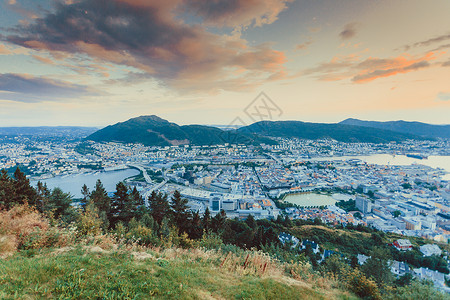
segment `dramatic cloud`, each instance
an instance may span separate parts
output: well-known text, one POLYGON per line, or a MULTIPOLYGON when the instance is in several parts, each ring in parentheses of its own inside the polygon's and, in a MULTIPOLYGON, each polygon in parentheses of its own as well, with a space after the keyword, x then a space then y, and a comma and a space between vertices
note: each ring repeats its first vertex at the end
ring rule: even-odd
POLYGON ((251 86, 282 72, 285 59, 284 53, 272 49, 267 45, 250 46, 243 38, 229 35, 221 35, 209 32, 202 26, 186 24, 179 13, 188 7, 207 20, 214 20, 223 25, 247 25, 251 23, 257 26, 273 22, 288 1, 186 1, 178 0, 156 1, 132 0, 82 0, 56 4, 56 11, 36 20, 30 25, 20 26, 15 29, 18 33, 7 37, 8 41, 31 49, 47 51, 55 55, 67 54, 78 55, 86 55, 98 61, 105 61, 120 65, 132 67, 162 83, 178 89, 205 90, 234 89, 230 82, 240 82, 239 86, 251 86), (212 15, 214 6, 225 6, 219 15, 212 15), (245 3, 260 3, 252 8, 245 3))
POLYGON ((344 30, 340 32, 339 36, 344 40, 350 39, 356 36, 359 25, 358 23, 350 23, 346 25, 345 24, 344 30))
POLYGON ((442 101, 450 101, 450 93, 440 92, 437 96, 437 100, 442 101))
POLYGON ((261 26, 265 24, 270 24, 276 21, 280 13, 287 8, 287 3, 294 1, 292 0, 187 0, 186 3, 188 10, 203 18, 207 24, 218 26, 236 27, 241 26, 245 27, 250 26, 261 26))
POLYGON ((333 81, 349 79, 356 83, 366 83, 381 78, 414 71, 431 66, 430 65, 429 61, 435 59, 434 54, 431 52, 421 57, 417 58, 408 55, 392 58, 383 59, 377 58, 370 58, 362 60, 356 55, 351 55, 343 57, 336 57, 329 62, 320 64, 318 67, 307 70, 303 73, 306 75, 315 74, 319 80, 328 81, 333 81))
POLYGON ((21 102, 37 102, 41 101, 66 99, 87 96, 99 95, 98 92, 86 86, 73 84, 63 81, 31 76, 26 74, 16 74, 6 73, 4 74, 0 74, 0 100, 9 100, 21 102))

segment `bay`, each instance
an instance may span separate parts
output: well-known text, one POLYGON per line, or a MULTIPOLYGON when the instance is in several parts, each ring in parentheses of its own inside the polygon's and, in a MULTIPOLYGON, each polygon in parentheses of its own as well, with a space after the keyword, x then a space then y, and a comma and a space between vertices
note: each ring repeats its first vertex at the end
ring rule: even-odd
MULTIPOLYGON (((85 183, 91 191, 95 186, 97 180, 100 179, 104 186, 107 192, 114 192, 116 188, 116 184, 121 181, 129 177, 135 176, 141 173, 135 169, 125 169, 125 170, 102 172, 83 174, 78 174, 66 176, 59 176, 43 180, 40 182, 46 183, 49 189, 57 187, 61 188, 64 192, 69 193, 75 198, 82 198, 81 189, 85 183)), ((38 183, 34 180, 31 184, 35 185, 38 183)))

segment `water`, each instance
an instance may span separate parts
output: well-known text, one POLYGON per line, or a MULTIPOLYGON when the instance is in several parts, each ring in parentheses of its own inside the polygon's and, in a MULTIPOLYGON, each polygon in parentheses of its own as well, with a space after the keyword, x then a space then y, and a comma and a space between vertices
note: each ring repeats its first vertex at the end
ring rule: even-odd
MULTIPOLYGON (((404 155, 395 155, 395 156, 388 154, 373 154, 375 155, 361 156, 352 156, 330 157, 324 157, 311 159, 311 161, 339 160, 357 159, 361 160, 370 164, 387 165, 407 165, 418 164, 432 167, 433 168, 441 168, 450 173, 450 156, 430 156, 426 159, 421 159, 411 158, 404 155)), ((443 178, 450 181, 450 174, 447 174, 443 178)))
MULTIPOLYGON (((97 179, 100 179, 104 186, 107 192, 114 192, 116 188, 116 184, 121 181, 129 177, 138 175, 140 172, 135 169, 127 169, 123 170, 106 172, 101 172, 97 174, 79 174, 67 176, 59 176, 44 180, 40 180, 47 184, 48 188, 51 189, 57 187, 61 188, 64 192, 68 192, 75 198, 82 198, 81 188, 85 183, 91 191, 95 186, 97 179)), ((36 180, 31 184, 36 185, 36 180)))
POLYGON ((300 194, 290 194, 285 197, 284 200, 290 203, 298 205, 302 207, 317 206, 322 206, 333 205, 336 203, 336 199, 331 196, 313 193, 304 193, 300 194))

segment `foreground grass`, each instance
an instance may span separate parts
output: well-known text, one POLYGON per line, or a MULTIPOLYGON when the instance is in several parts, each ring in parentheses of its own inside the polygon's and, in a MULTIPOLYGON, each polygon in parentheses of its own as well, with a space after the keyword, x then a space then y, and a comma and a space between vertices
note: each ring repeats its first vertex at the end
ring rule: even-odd
POLYGON ((258 274, 242 268, 235 268, 236 262, 224 263, 224 255, 210 254, 196 250, 197 254, 184 250, 174 250, 162 252, 149 251, 145 252, 94 251, 82 247, 65 251, 51 252, 30 257, 18 254, 0 262, 0 299, 44 299, 48 298, 67 299, 141 299, 154 298, 191 299, 345 299, 355 298, 347 293, 331 287, 320 287, 314 284, 298 280, 271 270, 271 274, 258 274))

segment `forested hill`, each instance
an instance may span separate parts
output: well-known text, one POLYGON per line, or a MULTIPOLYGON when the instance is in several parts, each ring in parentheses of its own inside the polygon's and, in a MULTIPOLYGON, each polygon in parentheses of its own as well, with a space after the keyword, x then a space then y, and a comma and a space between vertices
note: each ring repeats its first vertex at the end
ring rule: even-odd
POLYGON ((155 116, 155 115, 134 118, 104 128, 88 136, 87 140, 103 142, 139 143, 149 146, 194 145, 214 145, 227 143, 234 144, 257 144, 261 143, 274 144, 273 137, 297 138, 302 139, 321 139, 328 138, 343 142, 361 142, 380 143, 410 139, 424 139, 417 135, 395 132, 389 130, 341 124, 310 123, 298 121, 262 121, 234 130, 223 130, 215 127, 200 125, 187 125, 181 126, 155 116))
POLYGON ((248 126, 239 128, 237 132, 250 133, 268 136, 305 139, 320 139, 329 138, 344 142, 358 142, 381 143, 395 141, 402 141, 408 139, 423 139, 416 135, 395 132, 388 130, 350 125, 339 124, 312 123, 297 121, 261 121, 248 126))
POLYGON ((86 140, 100 142, 140 143, 149 146, 194 145, 212 145, 228 143, 241 143, 245 144, 258 143, 274 143, 272 140, 258 136, 251 135, 244 133, 237 133, 234 131, 225 131, 215 127, 200 125, 190 125, 180 126, 154 115, 149 116, 143 116, 127 120, 127 121, 108 126, 88 136, 86 140))
POLYGON ((368 127, 394 131, 403 133, 412 134, 425 137, 442 138, 450 138, 450 125, 436 125, 418 122, 398 121, 379 122, 377 121, 366 121, 355 119, 350 118, 338 123, 341 124, 368 127))

